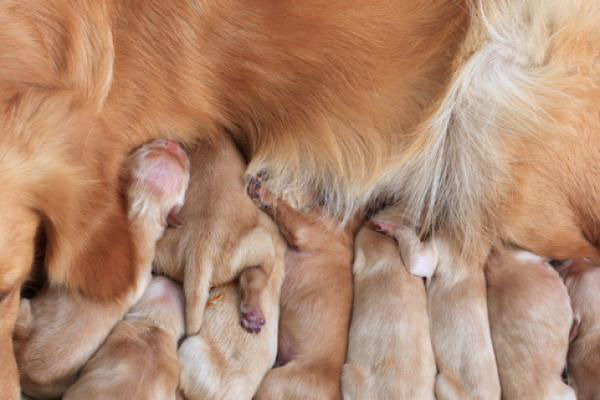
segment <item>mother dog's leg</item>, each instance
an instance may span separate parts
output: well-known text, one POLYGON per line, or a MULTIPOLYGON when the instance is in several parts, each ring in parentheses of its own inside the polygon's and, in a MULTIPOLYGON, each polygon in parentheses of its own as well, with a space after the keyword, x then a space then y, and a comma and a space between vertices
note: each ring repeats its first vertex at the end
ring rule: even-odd
POLYGON ((437 242, 440 259, 435 273, 428 288, 428 304, 431 323, 431 333, 438 371, 435 387, 436 398, 440 400, 493 399, 500 399, 500 385, 490 331, 488 317, 483 262, 470 262, 461 257, 461 252, 448 243, 437 242))

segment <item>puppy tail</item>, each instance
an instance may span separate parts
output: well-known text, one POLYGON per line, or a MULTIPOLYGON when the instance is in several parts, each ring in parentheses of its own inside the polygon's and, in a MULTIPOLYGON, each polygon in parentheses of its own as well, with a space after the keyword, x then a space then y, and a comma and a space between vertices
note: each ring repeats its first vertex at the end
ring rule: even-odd
POLYGON ((436 230, 444 230, 446 235, 456 239, 464 250, 470 253, 488 246, 488 239, 496 233, 490 230, 500 225, 498 220, 503 198, 510 196, 511 179, 512 149, 521 149, 547 141, 552 134, 564 135, 567 128, 558 119, 555 112, 557 105, 577 103, 576 99, 566 94, 564 68, 560 66, 560 60, 553 62, 554 37, 568 21, 562 14, 573 16, 574 5, 567 10, 562 2, 510 1, 485 2, 480 0, 472 2, 470 28, 455 62, 456 68, 446 91, 429 112, 429 117, 419 126, 409 147, 395 151, 399 156, 390 166, 381 184, 382 193, 396 189, 396 199, 404 205, 408 219, 421 228, 421 235, 428 235, 436 230))
POLYGON ((342 384, 342 390, 343 398, 347 400, 361 400, 368 399, 371 394, 369 389, 370 385, 368 376, 364 369, 357 365, 350 363, 346 363, 343 367, 341 376, 342 384))

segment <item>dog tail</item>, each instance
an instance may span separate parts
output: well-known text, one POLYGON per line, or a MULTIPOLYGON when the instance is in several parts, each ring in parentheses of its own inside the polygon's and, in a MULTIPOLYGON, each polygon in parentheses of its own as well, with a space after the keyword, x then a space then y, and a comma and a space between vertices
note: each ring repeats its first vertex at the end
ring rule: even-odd
POLYGON ((564 61, 553 59, 558 33, 563 29, 571 28, 574 20, 592 21, 587 13, 598 15, 598 6, 575 4, 571 1, 541 2, 533 0, 518 2, 506 0, 490 2, 474 0, 471 5, 471 23, 462 47, 455 60, 455 71, 446 92, 431 109, 428 117, 418 128, 414 140, 407 149, 397 151, 398 157, 390 166, 381 184, 382 192, 395 188, 395 199, 405 206, 407 217, 427 235, 439 230, 460 243, 464 251, 473 253, 495 235, 502 203, 511 193, 511 166, 518 159, 510 152, 533 146, 549 141, 551 135, 568 133, 569 127, 565 126, 556 110, 561 104, 578 102, 564 90, 570 83, 564 71, 564 61))

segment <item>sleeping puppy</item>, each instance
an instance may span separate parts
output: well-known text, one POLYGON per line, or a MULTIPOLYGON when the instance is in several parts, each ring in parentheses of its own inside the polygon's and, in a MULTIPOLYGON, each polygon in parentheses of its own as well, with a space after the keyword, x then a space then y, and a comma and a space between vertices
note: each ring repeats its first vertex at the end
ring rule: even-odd
POLYGON ((316 211, 305 215, 294 210, 285 202, 272 196, 264 187, 259 179, 253 178, 249 184, 249 193, 256 203, 274 219, 289 246, 285 263, 286 273, 281 294, 278 353, 276 367, 268 372, 254 397, 259 400, 268 399, 341 399, 340 376, 346 353, 349 323, 352 301, 352 283, 353 239, 358 218, 342 230, 335 223, 316 211))
POLYGON ((189 177, 189 164, 186 154, 175 141, 159 140, 142 147, 131 156, 126 167, 128 212, 131 225, 135 233, 137 258, 134 266, 137 276, 137 285, 124 296, 109 302, 94 301, 82 295, 50 286, 45 288, 34 299, 22 301, 14 337, 16 353, 23 391, 35 397, 51 398, 60 396, 74 380, 76 374, 104 340, 114 325, 141 296, 151 277, 151 264, 154 254, 155 245, 170 220, 174 220, 177 210, 182 206, 189 177))
POLYGON ((570 335, 571 342, 568 355, 569 384, 575 388, 577 399, 586 400, 592 400, 600 398, 600 267, 586 260, 580 259, 569 264, 567 264, 559 268, 560 273, 563 278, 569 292, 574 315, 574 325, 570 335))
POLYGON ((247 167, 241 155, 230 138, 224 137, 218 140, 198 142, 191 154, 192 171, 186 203, 179 214, 188 223, 176 230, 167 231, 162 239, 158 242, 154 267, 155 271, 168 276, 183 283, 186 302, 186 334, 197 334, 201 327, 210 288, 232 282, 242 275, 245 269, 253 268, 253 272, 245 275, 251 282, 252 290, 243 289, 239 312, 242 325, 250 332, 259 333, 266 320, 266 316, 260 305, 261 292, 266 286, 272 274, 272 268, 278 263, 279 241, 271 220, 260 211, 246 193, 243 175, 247 167))
MULTIPOLYGON (((342 392, 346 400, 383 399, 434 399, 434 385, 437 372, 430 338, 425 289, 421 279, 410 274, 402 260, 397 244, 391 237, 378 233, 374 229, 382 231, 381 226, 371 224, 362 228, 357 235, 355 247, 353 305, 347 359, 342 375, 342 392)), ((408 241, 404 240, 400 247, 411 245, 408 241)))
MULTIPOLYGON (((263 215, 258 220, 269 219, 261 223, 267 228, 271 224, 273 266, 268 277, 257 267, 247 268, 241 272, 238 285, 230 284, 218 287, 212 289, 204 316, 204 321, 199 334, 186 338, 179 348, 178 355, 181 367, 180 384, 180 394, 188 400, 251 400, 265 374, 273 366, 277 353, 277 338, 279 318, 279 302, 281 286, 283 281, 285 244, 279 236, 277 229, 267 216, 263 215), (240 293, 257 290, 256 295, 266 321, 259 335, 254 335, 245 331, 239 324, 239 308, 243 299, 240 293)), ((268 248, 269 241, 261 244, 255 243, 258 247, 268 248)))
POLYGON ((502 398, 507 400, 554 399, 576 399, 572 389, 562 382, 561 375, 566 363, 569 334, 573 319, 567 290, 558 274, 548 262, 543 258, 528 252, 508 249, 501 249, 491 254, 486 265, 487 295, 492 338, 495 351, 502 390, 502 398))
POLYGON ((142 400, 175 400, 176 392, 179 379, 179 365, 177 359, 177 342, 183 334, 184 326, 183 315, 183 294, 179 285, 163 277, 154 277, 150 282, 143 296, 127 313, 124 320, 118 323, 98 351, 85 366, 75 384, 68 389, 63 397, 64 400, 113 399, 142 400))

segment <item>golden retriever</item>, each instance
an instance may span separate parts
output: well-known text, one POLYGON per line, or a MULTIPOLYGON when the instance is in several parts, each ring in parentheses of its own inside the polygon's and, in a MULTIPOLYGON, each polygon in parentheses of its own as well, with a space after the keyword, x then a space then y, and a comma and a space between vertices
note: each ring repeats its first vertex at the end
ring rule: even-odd
POLYGON ((47 287, 29 301, 23 299, 15 333, 15 348, 23 390, 34 397, 49 398, 59 397, 74 380, 79 370, 105 339, 112 328, 143 293, 151 277, 151 266, 156 242, 160 237, 169 220, 182 206, 189 177, 189 162, 185 153, 176 142, 168 140, 157 140, 142 147, 131 155, 125 168, 127 172, 127 198, 129 205, 129 216, 138 253, 136 267, 137 285, 124 296, 109 302, 99 302, 75 292, 65 291, 61 288, 47 287))
POLYGON ((153 277, 145 292, 138 302, 130 309, 123 320, 117 324, 101 347, 86 364, 76 382, 64 393, 63 400, 113 399, 144 400, 175 400, 179 377, 179 364, 177 358, 177 343, 184 333, 183 294, 180 286, 164 277, 153 277))
MULTIPOLYGON (((437 229, 451 244, 449 278, 437 291, 439 300, 452 295, 474 305, 475 333, 492 352, 485 306, 483 266, 492 243, 501 237, 542 255, 561 258, 597 253, 596 177, 581 166, 595 165, 597 159, 598 39, 599 4, 592 1, 482 0, 385 1, 374 3, 356 0, 260 1, 249 4, 239 1, 90 0, 39 2, 8 0, 0 4, 0 77, 0 184, 8 194, 0 199, 0 290, 3 295, 17 291, 29 271, 36 228, 41 223, 49 236, 46 262, 50 283, 76 289, 100 301, 124 294, 135 284, 134 249, 124 206, 117 195, 119 167, 128 151, 157 136, 176 137, 186 142, 231 132, 250 160, 248 175, 268 171, 270 188, 279 195, 290 186, 303 193, 314 189, 329 210, 350 213, 380 194, 402 204, 410 222, 426 235, 437 229), (544 235, 538 235, 549 216, 558 220, 544 235)), ((17 312, 17 301, 1 303, 0 311, 9 325, 17 312)), ((7 336, 3 342, 3 365, 13 364, 7 336)), ((468 347, 470 332, 459 331, 455 346, 468 347)), ((483 398, 499 397, 498 379, 488 387, 483 398)), ((14 392, 15 377, 8 373, 2 387, 14 392)), ((450 314, 458 315, 458 303, 446 302, 450 314)), ((483 370, 493 371, 489 356, 483 370)), ((469 389, 478 382, 460 384, 469 389)))
MULTIPOLYGON (((437 371, 431 341, 425 289, 422 279, 411 275, 401 257, 397 243, 390 237, 376 231, 377 225, 367 225, 358 232, 355 242, 353 304, 347 358, 342 374, 342 392, 345 400, 378 399, 410 399, 433 400, 435 379, 437 371)), ((401 246, 414 245, 405 241, 401 246)))
POLYGON ((491 331, 502 389, 502 398, 511 400, 548 399, 575 400, 575 394, 572 388, 562 382, 561 375, 565 367, 568 347, 569 333, 573 320, 573 316, 566 287, 555 269, 543 258, 525 251, 510 249, 499 249, 489 257, 486 266, 487 293, 491 331))

